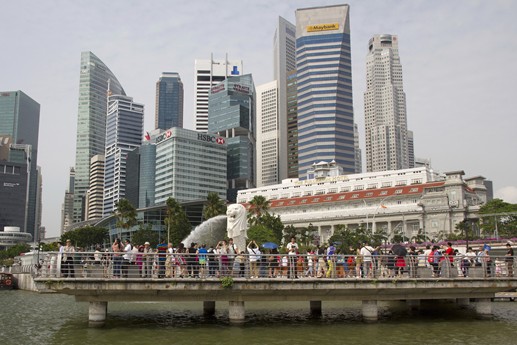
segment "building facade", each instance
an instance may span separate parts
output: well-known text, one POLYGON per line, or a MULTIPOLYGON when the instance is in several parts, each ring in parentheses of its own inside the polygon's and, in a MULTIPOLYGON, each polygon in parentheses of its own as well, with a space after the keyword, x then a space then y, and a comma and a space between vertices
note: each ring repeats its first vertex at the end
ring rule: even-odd
POLYGON ((395 235, 400 234, 409 241, 419 235, 432 240, 454 231, 456 224, 465 220, 478 218, 479 207, 487 201, 483 178, 463 179, 464 171, 457 171, 439 174, 426 167, 391 171, 344 175, 336 172, 339 166, 332 162, 321 162, 313 165, 311 177, 305 180, 294 179, 284 180, 282 184, 278 185, 240 191, 237 202, 247 204, 257 195, 261 195, 270 201, 270 213, 280 216, 284 226, 292 225, 298 228, 305 228, 311 225, 317 228, 321 244, 329 240, 338 226, 344 226, 350 229, 365 227, 374 233, 383 232, 390 240, 395 235))
POLYGON ((366 83, 367 87, 364 93, 365 131, 366 153, 366 168, 368 172, 404 169, 414 166, 414 158, 410 164, 409 136, 408 138, 406 107, 406 98, 403 86, 402 68, 400 61, 397 35, 376 35, 369 40, 368 53, 366 59, 366 83))
POLYGON ((235 76, 243 74, 243 64, 241 60, 235 60, 229 61, 228 56, 223 60, 214 60, 212 54, 210 60, 195 60, 195 83, 196 87, 195 96, 195 107, 196 121, 195 128, 197 131, 206 132, 208 131, 208 102, 210 89, 215 85, 223 81, 229 76, 235 76))
POLYGON ((238 190, 255 187, 256 183, 255 132, 256 125, 255 112, 255 90, 252 75, 246 75, 229 77, 222 82, 211 88, 209 99, 209 116, 208 131, 226 138, 228 148, 227 159, 227 178, 228 184, 227 199, 232 202, 236 200, 238 190))
POLYGON ((64 200, 62 205, 61 214, 61 235, 73 224, 74 208, 74 198, 75 176, 75 170, 72 166, 69 171, 69 181, 68 188, 65 193, 64 200))
POLYGON ((103 204, 103 213, 105 216, 110 214, 116 209, 116 205, 120 199, 125 198, 126 179, 126 164, 127 154, 140 146, 142 142, 144 118, 144 104, 135 103, 131 97, 113 94, 108 97, 108 107, 106 121, 106 139, 104 181, 103 204))
MULTIPOLYGON (((7 162, 10 162, 12 166, 19 164, 24 165, 27 172, 25 181, 22 186, 28 186, 23 210, 25 215, 24 223, 20 228, 22 232, 30 233, 33 237, 37 234, 41 221, 38 215, 38 169, 37 171, 40 108, 39 104, 21 90, 16 91, 0 91, 0 137, 4 138, 8 138, 9 143, 5 145, 3 150, 7 152, 7 162)), ((13 224, 5 224, 8 226, 13 224)))
POLYGON ((83 221, 86 217, 86 205, 85 201, 86 193, 89 187, 90 161, 94 155, 105 154, 108 83, 112 94, 125 95, 124 90, 113 73, 110 70, 100 59, 91 52, 81 52, 80 78, 78 110, 75 172, 74 203, 74 223, 83 221))
POLYGON ((226 177, 227 165, 226 160, 227 150, 226 139, 220 136, 175 127, 163 132, 153 140, 156 144, 155 179, 155 205, 164 204, 170 196, 181 203, 199 200, 205 200, 210 192, 216 192, 222 200, 226 200, 226 177))
POLYGON ((178 73, 172 72, 163 72, 160 78, 156 84, 156 96, 155 119, 155 128, 159 128, 165 130, 172 127, 183 127, 184 90, 182 81, 178 73))
POLYGON ((296 51, 298 107, 298 143, 299 177, 303 178, 312 164, 320 160, 330 161, 334 160, 344 169, 345 173, 355 173, 354 119, 352 93, 352 78, 350 36, 349 9, 348 5, 329 6, 300 9, 296 10, 296 51))
POLYGON ((278 96, 279 92, 277 81, 273 81, 256 87, 256 111, 257 115, 256 146, 257 168, 256 175, 257 187, 274 184, 281 182, 279 165, 286 164, 285 156, 282 163, 280 152, 280 142, 287 138, 280 135, 280 125, 278 96))
POLYGON ((104 155, 96 155, 91 158, 90 166, 89 189, 88 189, 86 202, 87 206, 86 215, 87 213, 87 220, 103 218, 104 189, 105 163, 105 159, 104 155))
POLYGON ((298 178, 298 131, 297 96, 296 71, 294 71, 287 74, 287 128, 288 126, 287 135, 287 150, 288 148, 287 159, 288 168, 287 175, 288 178, 298 178))
MULTIPOLYGON (((139 150, 140 155, 139 174, 139 196, 138 207, 141 208, 149 207, 155 205, 155 192, 156 184, 155 185, 156 178, 156 144, 150 141, 151 139, 149 136, 149 140, 143 143, 139 150)), ((158 133, 155 137, 160 134, 158 133)))

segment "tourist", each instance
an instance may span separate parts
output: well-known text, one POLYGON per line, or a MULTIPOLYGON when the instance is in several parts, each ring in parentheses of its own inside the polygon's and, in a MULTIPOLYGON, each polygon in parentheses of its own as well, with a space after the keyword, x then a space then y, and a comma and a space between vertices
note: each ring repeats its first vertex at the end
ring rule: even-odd
POLYGON ((218 276, 227 276, 228 274, 228 266, 229 262, 228 257, 228 248, 227 243, 224 239, 223 241, 219 241, 216 247, 216 253, 218 254, 219 260, 219 267, 218 276))
POLYGON ((336 260, 335 255, 336 249, 333 243, 331 243, 327 249, 326 253, 327 255, 327 259, 328 269, 326 275, 327 278, 331 278, 329 277, 335 278, 336 273, 335 260, 336 260))
POLYGON ((173 245, 172 243, 168 243, 168 246, 166 251, 165 270, 165 277, 167 278, 171 278, 175 276, 175 272, 174 272, 176 267, 175 263, 175 259, 173 245))
POLYGON ((362 256, 363 268, 363 275, 365 278, 374 276, 373 275, 372 264, 372 253, 374 252, 374 248, 369 245, 365 242, 360 250, 360 255, 362 256))
POLYGON ((144 246, 143 245, 135 246, 136 249, 137 247, 137 253, 135 257, 135 264, 137 265, 138 269, 138 274, 141 278, 142 277, 143 261, 143 256, 144 246))
POLYGON ((199 278, 205 278, 207 274, 207 254, 208 252, 206 248, 206 244, 202 244, 200 248, 198 248, 197 253, 199 268, 199 278))
POLYGON ((269 278, 273 278, 277 276, 278 274, 279 261, 278 260, 278 251, 276 248, 272 248, 267 258, 268 270, 268 276, 269 278))
POLYGON ((433 246, 431 252, 428 257, 428 261, 431 266, 433 270, 433 277, 438 277, 439 275, 439 265, 442 255, 442 254, 439 249, 439 246, 434 245, 436 246, 433 246))
POLYGON ((233 238, 229 238, 228 243, 227 252, 228 250, 228 260, 229 274, 231 277, 234 266, 234 260, 235 256, 239 253, 239 249, 234 243, 234 242, 233 238))
POLYGON ((507 243, 506 245, 507 251, 505 255, 506 256, 505 260, 507 267, 507 273, 508 277, 513 277, 514 254, 513 248, 512 248, 510 243, 507 243))
POLYGON ((250 241, 247 246, 248 254, 249 254, 250 274, 250 278, 258 278, 259 276, 259 269, 258 265, 260 261, 261 257, 261 253, 255 241, 250 241))
POLYGON ((476 255, 473 250, 472 247, 468 247, 467 252, 464 256, 462 262, 461 267, 462 265, 462 272, 464 277, 468 277, 469 275, 469 269, 471 266, 475 264, 476 256, 476 255))
POLYGON ((245 273, 246 257, 244 251, 242 251, 237 255, 235 256, 234 263, 234 268, 233 272, 234 276, 239 277, 245 277, 245 273))
POLYGON ((122 262, 123 258, 122 258, 121 254, 124 250, 124 248, 120 240, 121 239, 116 238, 113 243, 111 248, 113 253, 113 277, 116 278, 120 278, 121 276, 121 270, 122 262))
POLYGON ((70 239, 66 239, 66 244, 63 248, 62 253, 62 264, 63 270, 62 268, 63 276, 66 278, 74 278, 75 276, 74 262, 75 250, 74 246, 72 244, 70 239))
POLYGON ((327 273, 326 254, 326 250, 324 247, 320 247, 318 246, 317 254, 318 260, 317 266, 316 277, 319 278, 325 277, 327 273))
POLYGON ((187 250, 184 245, 184 244, 180 242, 177 249, 176 250, 175 255, 176 271, 176 275, 180 277, 180 278, 187 277, 188 275, 187 266, 187 262, 185 258, 187 254, 186 255, 187 250))
POLYGON ((125 246, 123 250, 124 251, 123 260, 122 271, 123 277, 127 278, 129 273, 129 268, 132 262, 132 250, 133 248, 131 244, 129 239, 125 239, 125 246))
POLYGON ((145 241, 143 251, 142 249, 143 257, 142 278, 152 278, 152 271, 154 260, 154 252, 152 248, 150 246, 150 242, 146 242, 145 241))
POLYGON ((297 254, 299 250, 299 246, 296 242, 296 238, 294 237, 295 236, 291 237, 290 241, 286 246, 286 248, 288 253, 289 265, 288 276, 289 278, 296 277, 296 254, 297 254))

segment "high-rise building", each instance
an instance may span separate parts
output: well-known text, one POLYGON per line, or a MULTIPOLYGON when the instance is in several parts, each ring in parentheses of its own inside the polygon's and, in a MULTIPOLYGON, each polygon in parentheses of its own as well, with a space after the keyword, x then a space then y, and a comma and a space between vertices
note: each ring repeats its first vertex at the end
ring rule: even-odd
POLYGON ((369 42, 366 60, 366 89, 364 96, 366 159, 366 166, 367 172, 372 172, 405 169, 410 167, 406 110, 406 98, 403 86, 402 69, 399 56, 398 45, 398 37, 394 35, 383 34, 374 36, 369 42))
POLYGON ((243 71, 243 64, 241 60, 235 60, 229 61, 227 55, 224 60, 214 60, 212 54, 210 60, 195 60, 195 79, 196 84, 195 105, 196 120, 195 129, 198 131, 207 132, 208 128, 208 106, 209 92, 212 87, 226 79, 229 76, 233 76, 242 75, 243 71))
MULTIPOLYGON (((143 208, 155 205, 155 192, 156 184, 155 186, 156 163, 156 144, 151 141, 151 135, 149 139, 142 144, 139 150, 140 159, 139 162, 139 198, 138 207, 143 208)), ((152 137, 157 137, 160 133, 158 133, 152 137)))
POLYGON ((104 176, 103 211, 104 217, 110 214, 116 209, 116 205, 119 200, 125 197, 126 157, 129 152, 139 147, 142 143, 144 116, 144 105, 133 102, 133 99, 124 95, 119 95, 113 94, 108 97, 108 108, 106 122, 106 140, 104 176))
MULTIPOLYGON (((289 112, 288 109, 288 75, 296 70, 296 26, 280 16, 277 27, 274 35, 273 44, 274 49, 273 60, 274 73, 273 78, 277 82, 278 94, 278 114, 277 118, 278 144, 278 161, 277 172, 278 180, 274 183, 279 183, 284 179, 289 177, 289 169, 293 168, 289 163, 288 157, 289 155, 290 143, 289 139, 291 135, 288 117, 289 112)), ((259 178, 257 175, 257 183, 260 183, 259 178)))
POLYGON ((159 128, 165 130, 172 127, 183 127, 183 116, 184 94, 183 84, 178 73, 172 72, 163 72, 160 78, 156 84, 156 96, 155 119, 155 128, 159 128))
POLYGON ((90 173, 89 188, 87 194, 87 198, 86 202, 87 208, 86 215, 87 213, 87 220, 94 219, 98 219, 103 217, 103 203, 104 183, 105 163, 105 159, 104 155, 96 155, 92 157, 90 164, 90 173))
POLYGON ((199 200, 205 200, 210 192, 216 192, 222 200, 226 200, 226 157, 227 153, 226 140, 220 136, 202 133, 178 127, 174 127, 153 138, 156 144, 155 181, 155 204, 163 204, 170 196, 179 202, 185 202, 199 200))
MULTIPOLYGON (((35 239, 40 225, 38 222, 38 172, 37 168, 38 148, 40 105, 22 91, 5 91, 0 93, 0 137, 9 138, 8 143, 2 150, 7 157, 5 169, 7 169, 5 174, 0 176, 4 177, 8 179, 7 183, 10 183, 11 177, 9 172, 11 168, 17 170, 19 167, 26 170, 25 180, 17 185, 13 185, 13 189, 24 189, 26 192, 22 209, 24 214, 23 223, 20 228, 24 232, 30 233, 35 239)), ((12 205, 3 205, 8 208, 1 212, 2 216, 9 217, 7 210, 12 210, 12 205)), ((10 226, 14 224, 2 224, 0 221, 0 230, 5 226, 10 226)), ((14 194, 19 195, 17 191, 11 190, 14 194)), ((6 203, 10 203, 10 199, 6 199, 6 203)))
POLYGON ((354 122, 352 92, 352 78, 350 36, 349 5, 330 6, 300 9, 296 10, 296 56, 298 127, 298 169, 300 178, 305 178, 307 171, 315 162, 324 161, 334 161, 343 168, 344 174, 355 173, 354 122))
POLYGON ((286 165, 286 158, 282 162, 279 151, 280 141, 284 140, 287 142, 286 137, 281 137, 279 128, 278 93, 279 93, 277 80, 256 87, 256 111, 257 115, 256 136, 256 158, 257 162, 256 181, 258 187, 274 184, 278 184, 281 180, 279 174, 279 164, 286 165))
POLYGON ((358 125, 354 123, 354 136, 355 156, 355 173, 362 173, 362 152, 360 148, 360 144, 359 135, 358 125))
POLYGON ((239 76, 232 76, 211 88, 209 99, 209 116, 208 129, 209 133, 214 133, 226 138, 228 151, 227 158, 227 175, 228 185, 227 200, 235 202, 238 190, 253 188, 256 182, 255 177, 256 162, 255 153, 255 88, 251 74, 239 76))
POLYGON ((408 154, 409 164, 409 168, 413 168, 415 167, 415 163, 414 144, 414 135, 413 131, 409 130, 407 131, 408 135, 408 154))
POLYGON ((287 74, 287 128, 288 126, 287 135, 287 144, 288 148, 287 165, 288 167, 287 178, 298 178, 298 116, 297 109, 297 93, 296 72, 294 71, 287 74))
POLYGON ((119 95, 125 95, 125 92, 115 76, 105 64, 97 57, 93 53, 89 52, 82 52, 81 57, 78 113, 76 151, 74 199, 74 212, 73 223, 85 220, 86 216, 85 212, 86 208, 85 199, 86 193, 89 187, 90 161, 93 156, 100 154, 104 154, 105 147, 108 82, 112 94, 119 95))
POLYGON ((62 207, 61 214, 61 235, 73 224, 74 208, 74 198, 75 176, 75 169, 71 166, 69 173, 69 181, 68 188, 65 193, 64 200, 62 207))

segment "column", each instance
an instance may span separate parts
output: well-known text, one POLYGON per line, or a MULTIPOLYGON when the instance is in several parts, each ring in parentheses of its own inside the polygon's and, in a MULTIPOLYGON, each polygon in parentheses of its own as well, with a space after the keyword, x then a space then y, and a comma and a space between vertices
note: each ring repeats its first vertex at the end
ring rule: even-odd
POLYGON ((476 299, 476 311, 479 316, 484 317, 491 317, 492 315, 492 303, 490 298, 479 298, 481 299, 476 299))
POLYGON ((322 302, 320 301, 312 301, 311 299, 310 304, 310 310, 311 316, 321 316, 322 314, 322 302))
POLYGON ((236 324, 243 323, 245 320, 245 310, 244 301, 229 301, 229 319, 230 323, 236 324))
POLYGON ((215 315, 215 301, 204 301, 203 304, 203 312, 204 316, 211 316, 215 315))
POLYGON ((460 298, 456 299, 456 301, 457 305, 461 307, 465 307, 469 306, 470 302, 470 299, 468 298, 460 298))
POLYGON ((104 326, 107 314, 107 308, 108 302, 104 301, 99 302, 97 301, 90 301, 89 304, 89 326, 92 327, 100 327, 104 326))
POLYGON ((364 321, 369 322, 374 322, 378 320, 378 308, 377 301, 375 300, 363 300, 362 303, 362 312, 364 321))

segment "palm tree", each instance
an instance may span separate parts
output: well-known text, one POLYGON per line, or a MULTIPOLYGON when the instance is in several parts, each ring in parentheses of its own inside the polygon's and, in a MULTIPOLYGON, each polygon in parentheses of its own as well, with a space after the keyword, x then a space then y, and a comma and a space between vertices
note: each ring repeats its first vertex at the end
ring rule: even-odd
POLYGON ((207 197, 207 201, 204 206, 203 211, 203 218, 206 220, 219 215, 225 214, 226 210, 226 206, 225 203, 219 196, 216 192, 210 192, 207 197))
POLYGON ((270 203, 264 196, 260 195, 255 195, 249 204, 248 213, 248 221, 251 225, 257 223, 261 217, 265 214, 269 214, 268 209, 269 211, 270 203))
POLYGON ((137 224, 137 213, 135 208, 128 200, 123 198, 119 200, 116 204, 116 209, 114 213, 117 220, 116 225, 119 228, 123 228, 127 234, 129 229, 133 226, 137 224))
POLYGON ((173 198, 169 197, 166 202, 167 210, 167 215, 164 222, 167 227, 167 242, 177 244, 183 240, 190 232, 192 227, 184 210, 182 206, 173 198))

